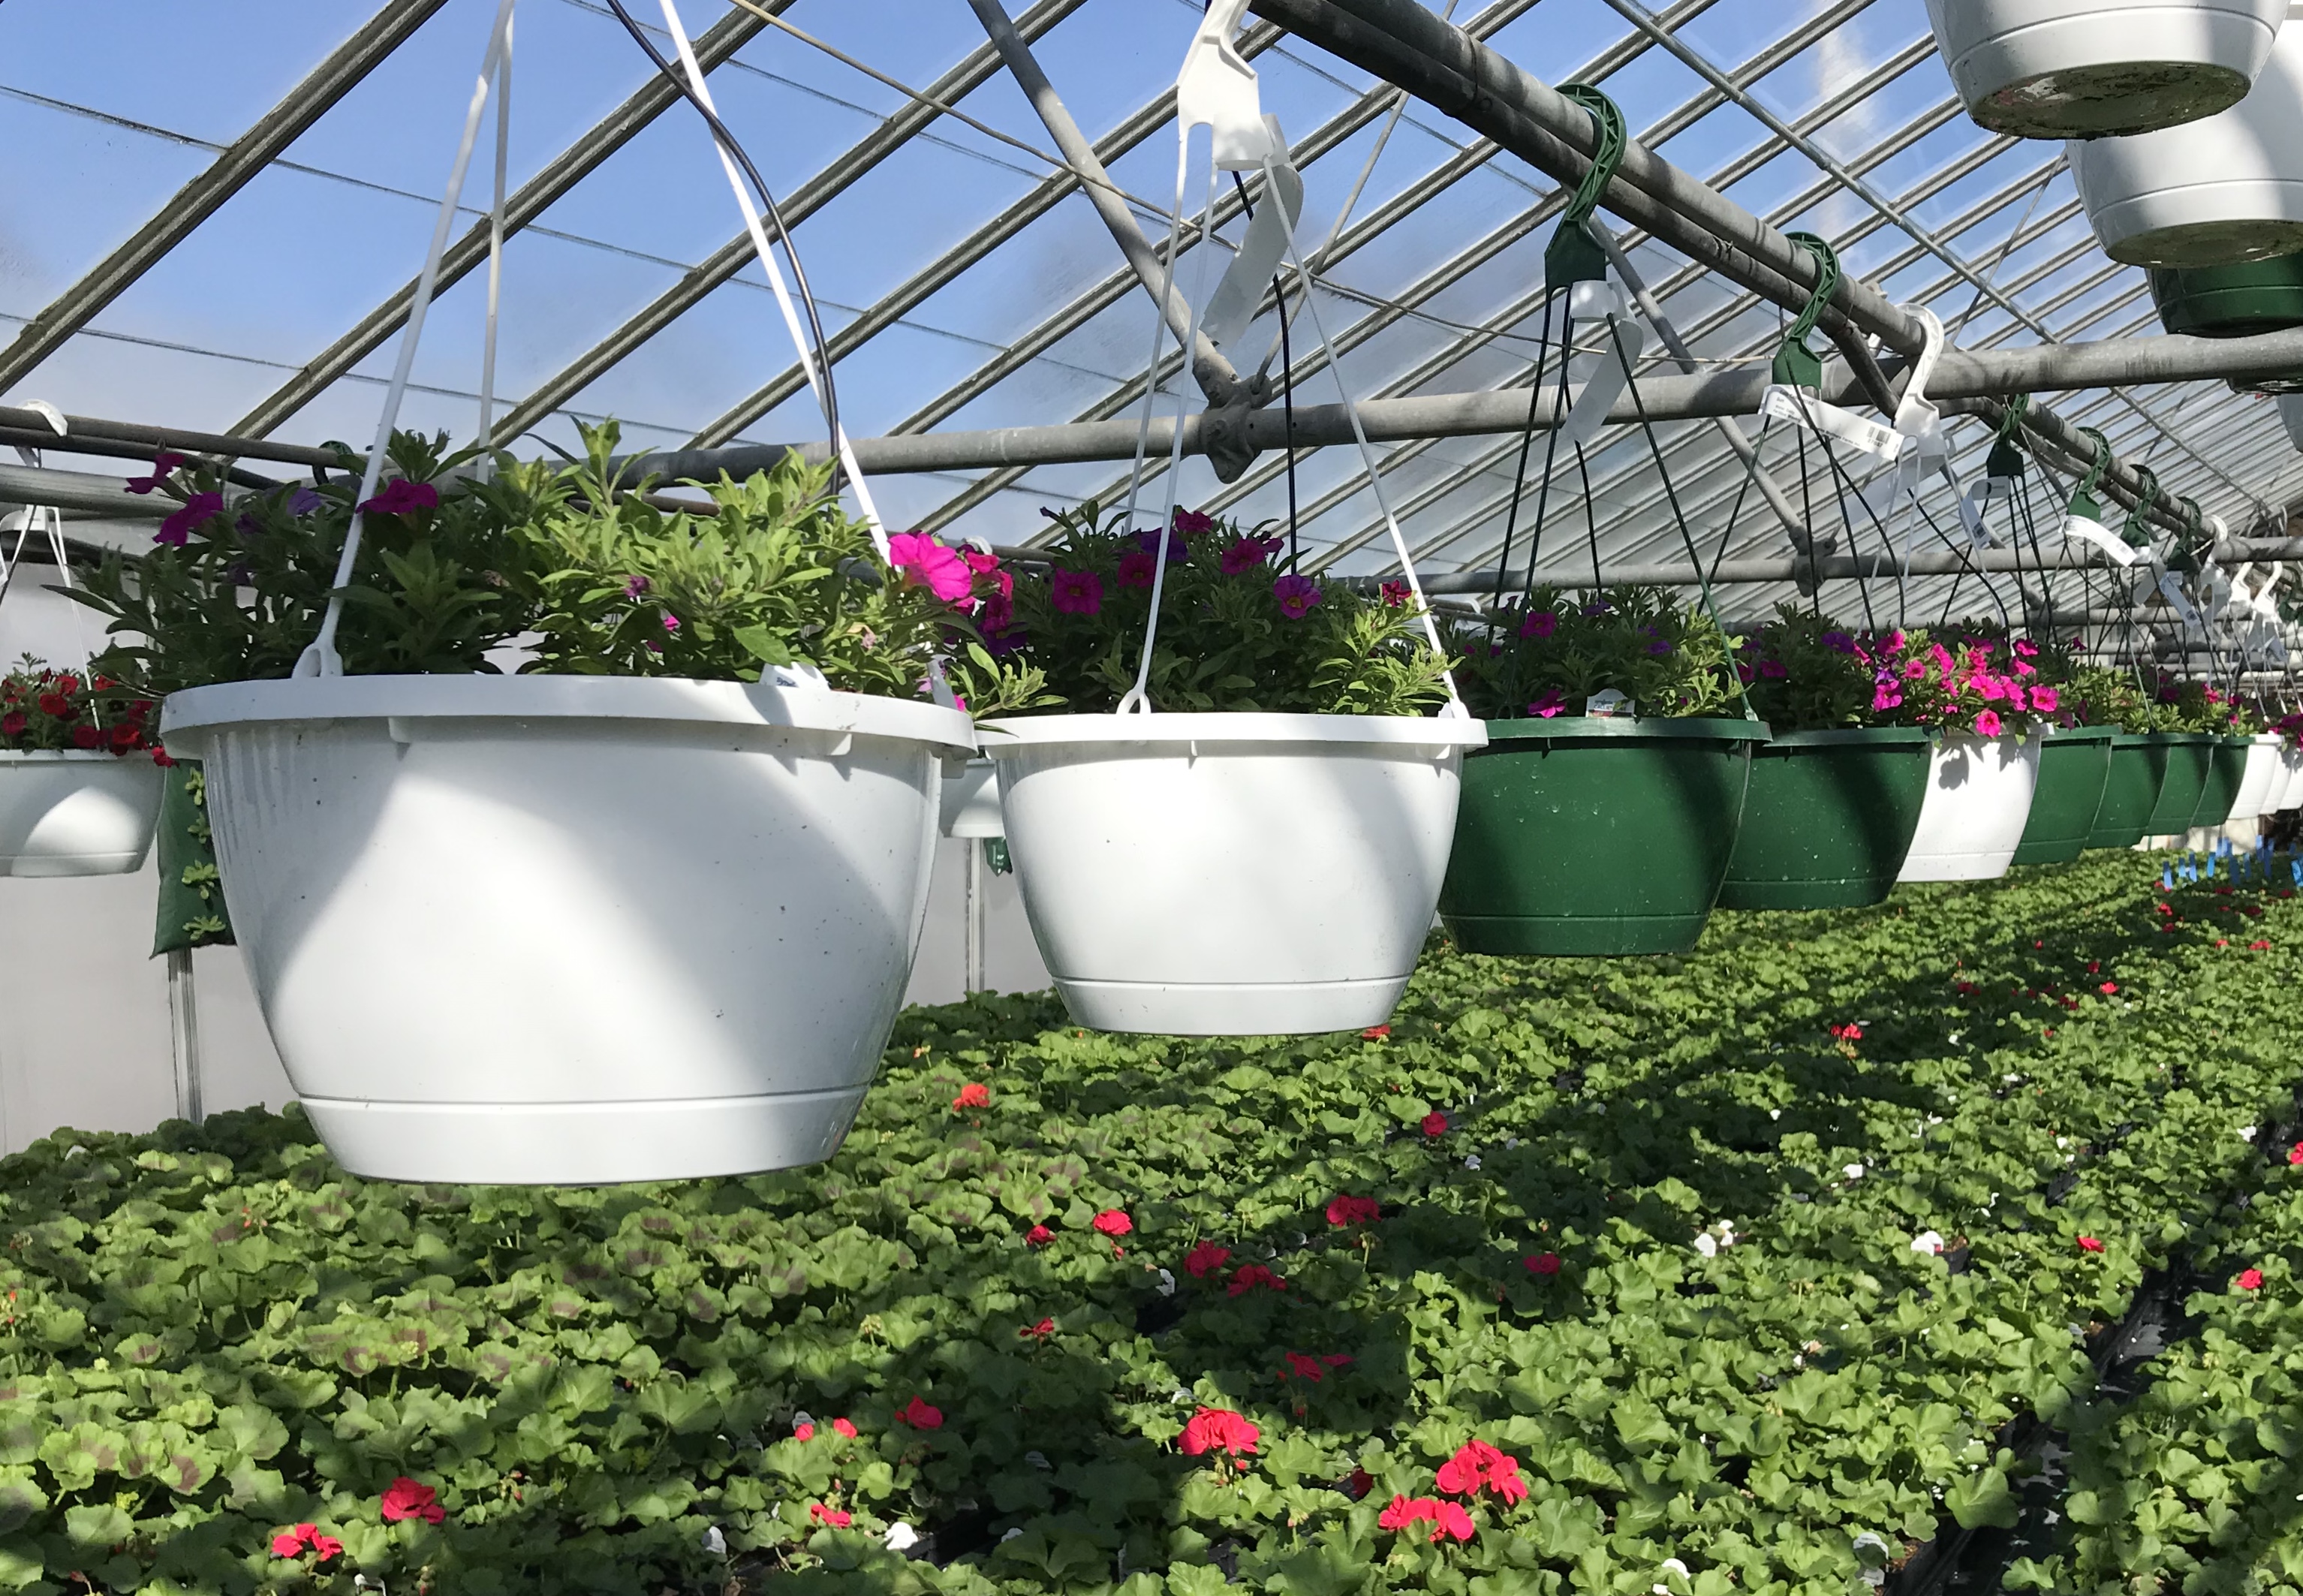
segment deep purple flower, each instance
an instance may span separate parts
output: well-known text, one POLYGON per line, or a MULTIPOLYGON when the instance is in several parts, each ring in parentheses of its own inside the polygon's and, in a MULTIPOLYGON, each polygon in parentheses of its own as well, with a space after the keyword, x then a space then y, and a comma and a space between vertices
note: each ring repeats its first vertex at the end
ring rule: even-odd
POLYGON ((1555 612, 1547 611, 1531 613, 1523 618, 1518 634, 1523 638, 1548 639, 1554 634, 1558 621, 1555 612))
POLYGON ((244 587, 252 583, 253 574, 252 566, 246 562, 235 562, 226 570, 226 578, 233 587, 244 587))
POLYGON ((223 498, 220 493, 204 492, 194 495, 181 508, 166 518, 156 537, 156 542, 179 547, 186 545, 190 533, 223 511, 223 498))
POLYGON ((1611 605, 1603 598, 1596 598, 1582 606, 1582 613, 1588 616, 1594 616, 1611 612, 1611 605))
POLYGON ((1178 507, 1171 517, 1171 525, 1179 537, 1187 538, 1211 530, 1214 524, 1212 516, 1178 507))
POLYGON ((1658 638, 1649 643, 1647 652, 1652 655, 1667 655, 1673 652, 1673 644, 1667 639, 1658 638))
POLYGON ((1852 637, 1846 633, 1834 630, 1824 633, 1821 641, 1826 647, 1845 654, 1852 654, 1857 652, 1857 646, 1852 637))
MULTIPOLYGON (((1167 550, 1167 562, 1171 564, 1181 563, 1188 559, 1188 548, 1185 534, 1179 528, 1171 534, 1164 534, 1160 529, 1153 528, 1139 532, 1136 536, 1139 546, 1147 555, 1157 556, 1164 541, 1167 550)), ((1178 511, 1179 520, 1183 512, 1178 511)))
POLYGON ((1140 549, 1123 553, 1118 564, 1117 579, 1119 587, 1148 588, 1153 585, 1158 562, 1152 553, 1140 549))
POLYGON ((421 509, 435 508, 438 503, 438 492, 431 484, 412 482, 403 477, 392 480, 375 496, 359 506, 363 511, 375 514, 404 514, 421 509))
POLYGON ((144 477, 128 479, 124 486, 124 491, 139 495, 149 494, 162 486, 165 478, 177 468, 186 463, 186 457, 170 452, 163 451, 156 454, 150 473, 144 477))
POLYGON ((1544 718, 1551 718, 1559 715, 1565 706, 1565 696, 1562 689, 1555 688, 1548 690, 1540 697, 1527 705, 1528 715, 1544 718))
POLYGON ((1759 666, 1759 672, 1761 677, 1772 680, 1780 680, 1787 677, 1787 668, 1782 662, 1775 660, 1763 660, 1759 666))
POLYGON ((628 599, 637 599, 649 590, 650 583, 648 578, 641 575, 634 575, 628 578, 623 589, 625 596, 628 599))
POLYGON ((299 486, 287 501, 287 509, 291 514, 299 517, 306 516, 320 509, 325 502, 321 494, 310 484, 299 486))
POLYGON ((1312 578, 1292 573, 1279 577, 1273 585, 1273 592, 1282 612, 1288 619, 1300 619, 1322 599, 1321 590, 1312 578))
POLYGON ((1102 598, 1102 586, 1100 578, 1091 572, 1065 570, 1059 568, 1053 571, 1050 582, 1050 604, 1058 612, 1092 616, 1100 612, 1102 598))

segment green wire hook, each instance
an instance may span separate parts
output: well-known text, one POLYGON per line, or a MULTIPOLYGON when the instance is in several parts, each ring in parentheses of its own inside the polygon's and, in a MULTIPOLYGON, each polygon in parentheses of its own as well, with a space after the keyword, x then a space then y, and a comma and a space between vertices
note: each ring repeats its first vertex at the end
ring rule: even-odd
POLYGON ((2021 476, 2026 469, 2020 441, 2020 425, 2031 404, 2029 395, 2018 395, 2009 401, 1997 429, 1986 465, 1987 477, 2009 478, 2021 476))
POLYGON ((1605 254, 1585 228, 1618 169, 1629 145, 1627 123, 1621 108, 1601 89, 1582 82, 1560 84, 1557 93, 1591 115, 1596 140, 1591 165, 1577 185, 1545 251, 1546 293, 1570 286, 1575 282, 1605 280, 1607 266, 1605 254))
POLYGON ((2099 429, 2082 426, 2078 430, 2095 443, 2095 460, 2068 502, 2068 515, 2100 522, 2104 511, 2095 493, 2110 466, 2113 456, 2107 439, 2099 429))
POLYGON ((1842 279, 1841 266, 1835 250, 1827 241, 1814 233, 1796 232, 1786 234, 1789 241, 1815 257, 1818 265, 1818 282, 1808 303, 1790 328, 1775 358, 1770 380, 1778 384, 1813 389, 1820 387, 1823 359, 1805 342, 1842 279))

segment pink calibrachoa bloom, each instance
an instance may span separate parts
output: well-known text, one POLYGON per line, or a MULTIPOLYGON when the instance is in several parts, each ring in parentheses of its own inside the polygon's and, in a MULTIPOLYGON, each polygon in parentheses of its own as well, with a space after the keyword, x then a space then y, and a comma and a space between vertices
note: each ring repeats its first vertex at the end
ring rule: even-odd
POLYGON ((2001 735, 2003 728, 2001 718, 1995 711, 1984 709, 1976 715, 1975 729, 1978 735, 1987 738, 1995 738, 2001 735))
POLYGON ((2244 1291, 2257 1291, 2265 1284, 2265 1276, 2259 1268, 2250 1267, 2239 1273, 2234 1281, 2236 1288, 2244 1291))
POLYGON ((915 1395, 906 1406, 896 1412, 894 1418, 913 1428, 924 1431, 937 1430, 942 1426, 944 1415, 941 1411, 915 1395))
POLYGON ((1412 1499, 1396 1494, 1392 1503, 1379 1516, 1379 1527, 1401 1533, 1428 1521, 1432 1526, 1428 1539, 1434 1543, 1447 1536, 1460 1542, 1472 1540, 1476 1529, 1464 1509, 1454 1503, 1430 1498, 1412 1499))
POLYGON ((1227 1295, 1234 1296, 1243 1296, 1258 1286, 1267 1287, 1275 1291, 1284 1291, 1286 1288, 1284 1279, 1265 1265, 1249 1263, 1236 1271, 1227 1288, 1227 1295))
POLYGON ((1100 1233, 1109 1237, 1117 1237, 1130 1234, 1134 1228, 1130 1216, 1123 1210, 1115 1208, 1103 1211, 1096 1214, 1092 1221, 1092 1228, 1100 1233))
POLYGON ((1102 583, 1092 572, 1069 571, 1059 568, 1053 571, 1050 581, 1050 604, 1058 612, 1092 616, 1100 612, 1102 601, 1102 583))
POLYGON ((373 514, 405 514, 421 509, 435 509, 439 502, 438 491, 429 483, 412 482, 404 477, 392 479, 375 496, 358 506, 363 512, 373 514))
POLYGON ((1523 1260, 1525 1268, 1532 1274, 1541 1277, 1551 1277, 1559 1273, 1562 1261, 1559 1254, 1554 1252, 1548 1251, 1529 1256, 1523 1260))
POLYGON ((662 624, 664 630, 669 633, 676 633, 680 628, 682 623, 676 615, 667 612, 662 616, 662 624))
POLYGON ((1300 619, 1322 600, 1322 591, 1312 578, 1293 573, 1278 578, 1273 586, 1273 593, 1284 615, 1290 619, 1300 619))
POLYGON ((1055 1233, 1043 1224, 1034 1223, 1026 1234, 1025 1239, 1028 1246, 1037 1247, 1050 1244, 1055 1238, 1055 1233))
POLYGON ((381 1515, 387 1523, 419 1517, 433 1524, 439 1524, 445 1516, 444 1508, 437 1503, 435 1489, 402 1475, 395 1479, 384 1493, 380 1504, 381 1515))
POLYGON ((1187 1456, 1201 1456, 1215 1450, 1232 1456, 1257 1451, 1261 1435, 1260 1427, 1235 1411, 1201 1406, 1185 1425, 1178 1441, 1179 1449, 1187 1456))
POLYGON ((1203 1240, 1194 1246, 1185 1257, 1185 1267, 1187 1272, 1195 1279, 1203 1279, 1221 1271, 1232 1254, 1230 1250, 1211 1240, 1203 1240))
POLYGON ((1408 603, 1412 595, 1412 590, 1405 581, 1385 581, 1379 587, 1379 596, 1387 607, 1403 607, 1408 603))
POLYGON ((161 486, 168 476, 187 461, 185 456, 164 450, 156 455, 148 476, 127 479, 123 491, 139 495, 149 494, 161 486))
POLYGON ((1219 557, 1219 568, 1225 575, 1239 575, 1260 567, 1283 545, 1278 539, 1265 539, 1243 535, 1223 551, 1219 557))
POLYGON ((1157 562, 1153 554, 1135 549, 1121 555, 1118 567, 1117 579, 1120 587, 1148 588, 1153 586, 1157 570, 1157 562))
POLYGON ((954 1111, 987 1107, 991 1100, 987 1085, 980 1082, 970 1082, 964 1085, 951 1102, 954 1111))
POLYGON ((625 596, 629 599, 637 599, 645 594, 651 587, 649 578, 642 575, 635 575, 628 578, 623 589, 625 596))
POLYGON ((2030 689, 2031 708, 2036 712, 2043 714, 2054 714, 2058 710, 2060 699, 2058 690, 2052 687, 2035 687, 2030 689))
POLYGON ((1340 1194, 1334 1197, 1325 1210, 1326 1218, 1331 1225, 1339 1227, 1373 1223, 1380 1218, 1381 1205, 1379 1199, 1340 1194))
POLYGON ((942 544, 930 533, 914 532, 891 535, 889 539, 890 564, 903 574, 906 586, 925 587, 938 600, 954 604, 968 599, 973 594, 973 571, 959 553, 942 544))
POLYGON ((1205 533, 1212 529, 1214 524, 1213 518, 1208 514, 1178 507, 1175 511, 1171 519, 1171 528, 1178 537, 1185 538, 1205 533))
POLYGON ((223 497, 218 492, 204 492, 194 494, 179 509, 168 516, 155 536, 156 543, 180 547, 185 546, 190 533, 223 511, 223 497))
POLYGON ((1421 1128, 1425 1136, 1435 1138, 1445 1135, 1449 1127, 1447 1117, 1443 1111, 1434 1110, 1423 1117, 1421 1122, 1421 1128))
POLYGON ((2077 1238, 2077 1246, 2083 1252, 2092 1254, 2102 1254, 2105 1250, 2105 1244, 2099 1239, 2091 1236, 2081 1236, 2077 1238))
POLYGON ((274 1558, 290 1558, 299 1557, 308 1548, 317 1561, 325 1561, 341 1555, 344 1550, 341 1541, 319 1532, 316 1524, 305 1522, 276 1535, 270 1545, 274 1558))
POLYGON ((1553 718, 1563 713, 1566 702, 1564 691, 1555 687, 1527 705, 1527 713, 1531 717, 1553 718))

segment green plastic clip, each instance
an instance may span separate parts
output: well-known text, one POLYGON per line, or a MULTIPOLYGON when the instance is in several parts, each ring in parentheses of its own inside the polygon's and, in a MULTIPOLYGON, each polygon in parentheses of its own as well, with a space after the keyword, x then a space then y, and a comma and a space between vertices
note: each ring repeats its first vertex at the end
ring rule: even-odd
POLYGON ((1771 380, 1777 384, 1813 389, 1820 387, 1823 359, 1806 342, 1841 281, 1841 269, 1836 254, 1827 241, 1814 233, 1793 232, 1785 236, 1816 258, 1819 269, 1818 284, 1808 303, 1788 332, 1773 361, 1771 380))
POLYGON ((1566 288, 1577 282, 1605 280, 1607 266, 1606 256, 1585 226, 1621 164, 1628 144, 1627 126, 1623 112, 1607 94, 1591 85, 1572 82, 1560 85, 1557 92, 1591 114, 1598 139, 1592 162, 1571 198, 1545 251, 1546 293, 1566 288))
POLYGON ((2100 522, 2105 511, 2095 494, 2112 460, 2112 452, 2106 437, 2099 429, 2083 426, 2078 431, 2093 441, 2096 449, 2095 460, 2068 502, 2068 515, 2100 522))
POLYGON ((2020 443, 2020 424, 2030 405, 2029 395, 2018 395, 2009 402, 1996 433, 1987 460, 1986 477, 1996 478, 2011 478, 2022 477, 2027 468, 2024 454, 2020 443))

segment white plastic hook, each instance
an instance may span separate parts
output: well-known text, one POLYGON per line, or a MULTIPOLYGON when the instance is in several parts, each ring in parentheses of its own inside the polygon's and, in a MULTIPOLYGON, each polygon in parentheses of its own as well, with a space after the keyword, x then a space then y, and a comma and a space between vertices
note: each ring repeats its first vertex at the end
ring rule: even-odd
POLYGON ((1201 20, 1178 75, 1177 86, 1179 138, 1187 145, 1193 128, 1204 125, 1211 130, 1215 165, 1220 170, 1246 171, 1260 169, 1276 152, 1261 111, 1258 75, 1233 43, 1248 0, 1214 0, 1201 20))

